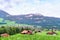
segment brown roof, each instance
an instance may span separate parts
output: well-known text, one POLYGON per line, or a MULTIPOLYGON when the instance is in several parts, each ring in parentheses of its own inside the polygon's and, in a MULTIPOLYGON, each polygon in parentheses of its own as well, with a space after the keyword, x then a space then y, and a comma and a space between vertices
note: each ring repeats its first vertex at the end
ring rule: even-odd
POLYGON ((25 34, 32 34, 32 31, 30 30, 24 30, 20 33, 25 34))
POLYGON ((0 35, 3 37, 8 37, 10 35, 6 33, 5 33, 0 35))
POLYGON ((29 30, 24 30, 20 33, 27 33, 28 31, 29 30))

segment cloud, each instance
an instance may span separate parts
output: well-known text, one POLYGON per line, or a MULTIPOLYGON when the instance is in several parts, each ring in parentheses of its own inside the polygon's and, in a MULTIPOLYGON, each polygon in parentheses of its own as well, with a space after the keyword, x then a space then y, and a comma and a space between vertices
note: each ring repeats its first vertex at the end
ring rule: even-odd
POLYGON ((38 0, 28 0, 30 1, 26 0, 7 0, 9 1, 5 0, 0 2, 4 3, 0 5, 2 6, 0 7, 4 7, 2 9, 13 15, 21 14, 25 14, 38 12, 38 10, 37 9, 40 1, 38 0))
POLYGON ((60 17, 59 14, 60 16, 60 3, 58 1, 54 1, 52 4, 52 2, 48 2, 42 3, 40 9, 42 11, 40 11, 43 15, 48 16, 56 17, 60 17), (58 2, 58 3, 57 4, 57 2, 58 2))
POLYGON ((10 14, 13 15, 25 14, 32 13, 40 13, 46 16, 47 16, 60 17, 60 0, 0 0, 0 9, 4 10, 10 14))

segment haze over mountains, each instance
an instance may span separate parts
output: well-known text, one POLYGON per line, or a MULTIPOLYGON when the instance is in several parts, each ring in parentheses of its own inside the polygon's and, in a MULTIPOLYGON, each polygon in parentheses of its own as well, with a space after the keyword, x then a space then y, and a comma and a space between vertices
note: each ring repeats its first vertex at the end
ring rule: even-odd
POLYGON ((33 14, 20 15, 17 15, 13 16, 9 14, 4 11, 0 10, 0 18, 4 18, 2 19, 7 20, 15 21, 16 23, 23 24, 36 25, 44 27, 48 26, 52 27, 50 26, 58 26, 56 27, 60 28, 59 25, 60 27, 60 18, 57 18, 44 16, 40 14, 41 15, 35 14, 31 13, 33 14))

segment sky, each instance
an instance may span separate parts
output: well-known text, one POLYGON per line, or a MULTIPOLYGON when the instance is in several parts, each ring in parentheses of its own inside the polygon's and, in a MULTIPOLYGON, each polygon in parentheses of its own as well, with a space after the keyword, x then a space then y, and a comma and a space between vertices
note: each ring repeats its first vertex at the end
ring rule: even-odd
POLYGON ((27 14, 32 13, 37 14, 41 14, 45 16, 55 17, 59 17, 60 19, 60 0, 0 0, 0 10, 3 10, 12 15, 16 15, 27 14))

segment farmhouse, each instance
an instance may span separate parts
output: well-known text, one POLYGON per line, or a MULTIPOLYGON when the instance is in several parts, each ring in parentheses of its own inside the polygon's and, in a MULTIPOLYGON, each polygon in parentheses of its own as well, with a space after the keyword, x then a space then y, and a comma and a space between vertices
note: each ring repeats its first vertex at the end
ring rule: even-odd
POLYGON ((35 33, 40 32, 42 31, 40 30, 35 30, 35 33))
POLYGON ((23 34, 32 34, 32 31, 30 30, 24 30, 20 33, 23 34))
POLYGON ((10 35, 6 33, 3 34, 1 34, 1 37, 8 37, 10 35))
POLYGON ((58 33, 53 32, 49 32, 46 34, 53 35, 58 33))

